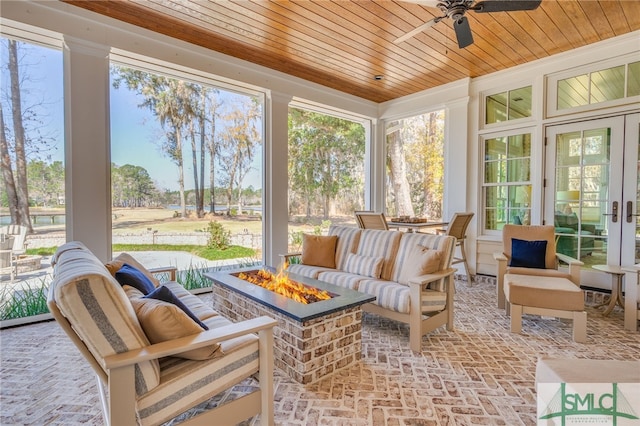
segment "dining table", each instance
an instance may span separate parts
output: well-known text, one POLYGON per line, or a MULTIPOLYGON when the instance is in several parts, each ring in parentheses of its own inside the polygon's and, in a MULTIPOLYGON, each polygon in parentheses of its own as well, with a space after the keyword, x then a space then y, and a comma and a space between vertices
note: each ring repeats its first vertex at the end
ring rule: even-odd
POLYGON ((387 222, 390 229, 406 230, 406 232, 420 232, 424 229, 435 228, 441 228, 448 225, 448 222, 440 221, 426 221, 422 222, 402 221, 393 221, 391 220, 387 222))

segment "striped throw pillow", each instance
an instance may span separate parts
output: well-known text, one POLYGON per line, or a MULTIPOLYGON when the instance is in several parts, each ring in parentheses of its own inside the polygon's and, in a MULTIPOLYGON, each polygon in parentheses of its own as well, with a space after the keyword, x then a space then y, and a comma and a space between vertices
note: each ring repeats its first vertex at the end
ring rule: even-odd
POLYGON ((345 272, 347 272, 373 278, 379 279, 381 275, 382 269, 384 262, 384 257, 376 257, 357 255, 352 253, 348 253, 345 265, 345 272))

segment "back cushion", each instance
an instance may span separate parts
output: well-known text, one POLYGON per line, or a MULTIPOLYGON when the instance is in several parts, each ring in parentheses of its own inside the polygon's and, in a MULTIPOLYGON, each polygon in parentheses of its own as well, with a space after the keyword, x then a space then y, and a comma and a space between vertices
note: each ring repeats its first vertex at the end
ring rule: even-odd
POLYGON ((438 250, 442 252, 441 262, 438 270, 446 269, 450 267, 455 246, 455 238, 450 236, 421 233, 402 233, 402 237, 400 241, 398 250, 393 267, 391 281, 402 282, 402 275, 403 265, 407 260, 411 252, 418 246, 422 246, 434 250, 438 250))
POLYGON ((337 225, 332 225, 329 230, 328 235, 334 235, 338 237, 336 245, 336 250, 335 267, 339 270, 344 270, 347 256, 348 253, 354 253, 360 239, 361 231, 359 228, 337 225))
POLYGON ((382 257, 384 261, 380 278, 384 280, 389 280, 390 278, 394 260, 402 233, 396 231, 366 229, 362 231, 356 254, 375 258, 382 257))
POLYGON ((128 253, 122 253, 111 261, 106 263, 105 265, 113 277, 121 269, 124 264, 127 264, 142 272, 152 282, 155 287, 159 287, 159 283, 158 279, 141 264, 128 253))
MULTIPOLYGON (((69 247, 61 246, 55 256, 54 278, 51 284, 50 297, 98 362, 101 365, 103 358, 110 355, 144 347, 150 344, 139 323, 135 313, 123 289, 102 264, 89 250, 74 243, 69 243, 75 245, 69 247)), ((142 395, 159 385, 159 365, 157 360, 137 364, 135 370, 135 378, 136 394, 142 395)))
POLYGON ((508 225, 503 226, 503 249, 506 257, 511 261, 512 241, 513 238, 530 241, 547 240, 545 265, 546 269, 556 269, 556 257, 555 230, 554 226, 548 225, 508 225))

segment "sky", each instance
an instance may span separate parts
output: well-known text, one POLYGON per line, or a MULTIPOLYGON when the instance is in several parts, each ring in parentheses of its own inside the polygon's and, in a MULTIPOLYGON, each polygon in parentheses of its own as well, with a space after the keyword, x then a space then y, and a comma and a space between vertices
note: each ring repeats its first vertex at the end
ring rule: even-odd
MULTIPOLYGON (((111 108, 110 114, 111 124, 111 148, 112 162, 119 166, 130 164, 145 168, 161 190, 178 190, 178 175, 177 166, 162 154, 158 143, 162 135, 160 126, 149 110, 137 107, 142 101, 136 94, 123 87, 116 89, 111 86, 110 96, 111 108)), ((29 79, 23 82, 23 105, 42 105, 38 114, 45 117, 41 131, 53 141, 52 148, 40 156, 45 161, 64 161, 64 119, 62 51, 30 45, 25 49, 19 51, 21 70, 30 70, 29 79)), ((6 40, 3 40, 0 59, 3 67, 0 71, 0 80, 2 84, 2 102, 6 122, 11 118, 6 97, 9 92, 8 87, 7 57, 6 40)), ((261 175, 262 151, 256 153, 253 168, 245 180, 244 187, 251 185, 256 189, 262 187, 261 175)), ((188 147, 184 152, 185 174, 185 183, 187 190, 193 187, 193 172, 191 166, 191 151, 188 147)), ((205 172, 205 182, 208 182, 209 168, 205 172)), ((227 96, 234 97, 228 91, 227 96)))
MULTIPOLYGON (((178 167, 161 152, 160 145, 163 133, 158 122, 148 109, 137 107, 142 102, 141 98, 121 85, 120 89, 111 88, 111 148, 112 162, 119 166, 126 164, 131 164, 144 167, 161 189, 178 190, 178 167)), ((185 141, 183 158, 185 182, 187 188, 193 188, 193 169, 191 165, 192 152, 190 148, 190 142, 185 141)), ((255 158, 253 169, 244 182, 244 187, 251 185, 256 189, 262 187, 260 173, 261 157, 261 151, 255 158)), ((205 183, 209 180, 208 156, 206 160, 205 183)), ((232 98, 234 94, 228 93, 223 98, 232 98)))

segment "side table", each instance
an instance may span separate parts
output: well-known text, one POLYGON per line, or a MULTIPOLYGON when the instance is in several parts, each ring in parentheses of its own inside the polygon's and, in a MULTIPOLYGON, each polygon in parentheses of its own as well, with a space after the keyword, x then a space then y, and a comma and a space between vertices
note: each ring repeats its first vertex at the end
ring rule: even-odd
POLYGON ((624 310, 624 299, 622 295, 622 278, 625 274, 621 267, 616 265, 594 265, 591 267, 595 270, 607 273, 612 276, 612 281, 611 298, 606 309, 603 311, 603 316, 609 315, 617 303, 624 310))

